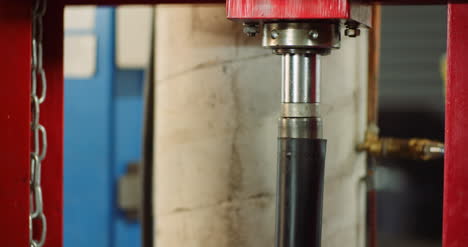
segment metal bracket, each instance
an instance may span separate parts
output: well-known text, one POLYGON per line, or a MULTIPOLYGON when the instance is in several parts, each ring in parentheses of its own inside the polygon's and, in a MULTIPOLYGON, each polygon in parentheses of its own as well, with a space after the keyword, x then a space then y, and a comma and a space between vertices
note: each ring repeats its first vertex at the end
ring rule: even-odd
POLYGON ((128 220, 134 221, 139 219, 140 210, 141 202, 142 185, 140 175, 140 169, 141 165, 136 162, 128 164, 126 174, 119 178, 118 182, 117 195, 117 203, 118 208, 122 210, 128 220))

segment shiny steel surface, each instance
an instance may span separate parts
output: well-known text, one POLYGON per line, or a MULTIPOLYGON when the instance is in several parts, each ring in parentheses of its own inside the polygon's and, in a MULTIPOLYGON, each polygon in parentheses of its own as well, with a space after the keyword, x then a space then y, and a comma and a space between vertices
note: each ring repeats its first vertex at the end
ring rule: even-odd
POLYGON ((308 103, 283 103, 281 106, 281 117, 293 118, 294 117, 319 117, 320 109, 319 104, 317 103, 312 104, 308 103))
POLYGON ((306 117, 302 118, 281 118, 279 121, 279 138, 301 138, 318 139, 322 139, 323 136, 322 131, 322 120, 319 118, 315 118, 306 117))
POLYGON ((338 24, 332 23, 296 22, 279 22, 277 23, 265 23, 263 27, 263 46, 274 49, 313 49, 326 51, 327 50, 340 47, 340 36, 338 24))
POLYGON ((282 96, 281 103, 320 103, 320 94, 319 73, 317 72, 319 69, 317 56, 313 54, 284 54, 282 57, 282 96))

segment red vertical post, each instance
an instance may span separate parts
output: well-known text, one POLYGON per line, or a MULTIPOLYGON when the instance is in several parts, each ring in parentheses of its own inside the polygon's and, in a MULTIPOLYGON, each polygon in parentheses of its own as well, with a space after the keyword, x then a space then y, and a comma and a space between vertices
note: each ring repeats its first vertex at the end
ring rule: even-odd
POLYGON ((0 173, 0 210, 1 214, 0 225, 0 236, 2 246, 29 246, 29 241, 28 225, 29 209, 30 137, 30 100, 31 32, 31 1, 22 1, 0 0, 0 87, 0 173))
MULTIPOLYGON (((29 246, 29 224, 28 220, 30 207, 29 196, 30 156, 30 145, 31 131, 30 127, 31 39, 31 1, 20 1, 0 0, 0 55, 0 84, 2 88, 0 92, 0 151, 0 210, 2 214, 0 222, 0 237, 2 241, 2 246, 29 246)), ((63 210, 63 84, 63 5, 54 4, 50 5, 44 21, 44 64, 48 77, 48 86, 47 99, 41 107, 41 121, 48 130, 48 153, 43 165, 43 187, 45 212, 48 224, 48 232, 45 246, 58 247, 63 245, 62 231, 63 210)))
POLYGON ((445 143, 446 147, 445 162, 444 203, 443 222, 443 247, 464 247, 468 246, 468 136, 468 21, 468 4, 449 4, 448 11, 448 38, 447 51, 448 55, 446 109, 446 122, 445 143))
POLYGON ((44 66, 47 76, 47 97, 45 101, 41 106, 41 121, 47 130, 48 148, 47 155, 44 161, 42 171, 42 180, 44 204, 44 211, 47 218, 47 238, 45 243, 45 247, 59 247, 63 246, 63 131, 64 127, 63 112, 64 79, 63 70, 63 43, 64 35, 63 20, 64 6, 59 3, 51 3, 48 7, 47 11, 44 17, 44 38, 43 42, 44 48, 44 66))

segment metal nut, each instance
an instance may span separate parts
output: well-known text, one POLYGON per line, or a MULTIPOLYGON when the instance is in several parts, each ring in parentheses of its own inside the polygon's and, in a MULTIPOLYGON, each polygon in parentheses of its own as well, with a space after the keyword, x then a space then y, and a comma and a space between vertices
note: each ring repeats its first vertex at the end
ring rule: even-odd
POLYGON ((259 34, 259 25, 255 23, 244 23, 244 26, 243 31, 247 36, 251 37, 255 37, 258 32, 259 34))
POLYGON ((345 31, 345 36, 353 38, 360 36, 361 31, 359 30, 361 29, 355 28, 347 28, 345 31))

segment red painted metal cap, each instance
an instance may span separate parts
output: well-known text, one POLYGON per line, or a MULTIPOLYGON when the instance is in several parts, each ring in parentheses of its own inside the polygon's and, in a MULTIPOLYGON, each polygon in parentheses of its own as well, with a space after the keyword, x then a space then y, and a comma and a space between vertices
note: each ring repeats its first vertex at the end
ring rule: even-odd
POLYGON ((233 20, 246 21, 252 21, 252 22, 264 20, 295 20, 318 19, 331 19, 354 20, 369 27, 370 23, 371 11, 370 5, 348 0, 227 0, 226 5, 228 18, 233 20))

